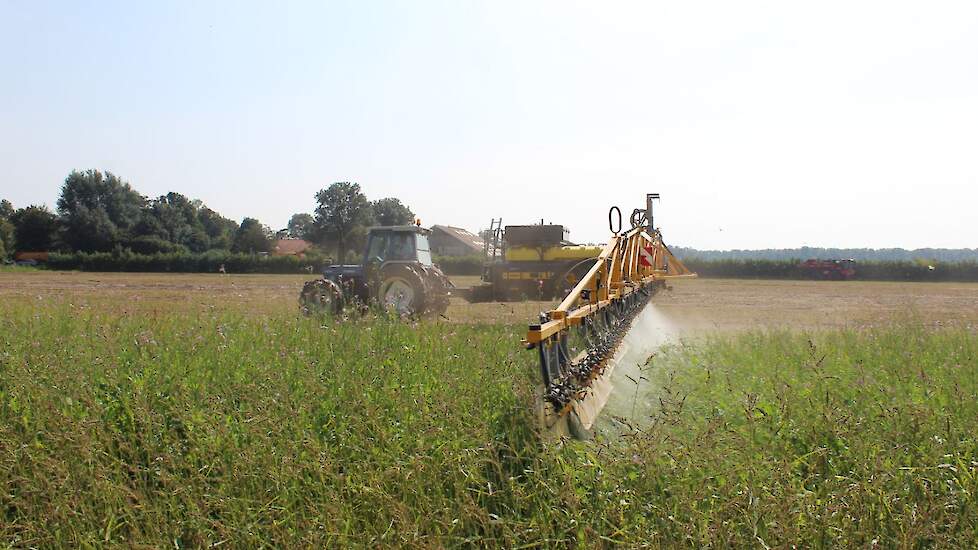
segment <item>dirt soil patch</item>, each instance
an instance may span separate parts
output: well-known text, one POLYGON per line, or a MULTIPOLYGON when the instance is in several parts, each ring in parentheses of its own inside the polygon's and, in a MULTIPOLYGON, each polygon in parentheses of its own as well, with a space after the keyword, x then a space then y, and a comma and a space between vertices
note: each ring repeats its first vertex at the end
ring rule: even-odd
POLYGON ((750 328, 804 328, 809 329, 872 326, 909 318, 935 325, 940 324, 978 326, 978 283, 918 283, 839 281, 790 281, 698 279, 675 282, 672 292, 665 292, 655 298, 656 307, 685 332, 726 331, 750 328))
MULTIPOLYGON (((930 324, 978 325, 978 283, 921 283, 784 281, 701 279, 676 281, 672 291, 655 296, 654 305, 684 333, 738 330, 748 328, 819 328, 874 325, 912 316, 930 324)), ((124 314, 147 314, 177 311, 198 312, 220 310, 258 314, 298 312, 297 294, 310 275, 255 275, 40 272, 0 273, 0 299, 5 303, 33 303, 39 301, 61 301, 76 307, 106 307, 124 314)), ((528 324, 555 305, 551 302, 527 302, 469 304, 460 298, 453 298, 445 316, 452 322, 472 322, 528 324)), ((460 277, 455 281, 460 288, 472 285, 478 278, 460 277)))

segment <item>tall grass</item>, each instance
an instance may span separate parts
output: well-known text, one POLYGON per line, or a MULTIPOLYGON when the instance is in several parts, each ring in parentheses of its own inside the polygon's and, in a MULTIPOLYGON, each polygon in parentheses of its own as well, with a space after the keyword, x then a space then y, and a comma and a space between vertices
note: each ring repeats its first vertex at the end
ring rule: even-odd
POLYGON ((33 266, 19 265, 0 264, 0 273, 26 273, 31 272, 38 271, 38 267, 33 266))
POLYGON ((281 315, 265 319, 226 314, 132 316, 62 305, 0 305, 0 540, 14 546, 145 544, 156 546, 436 546, 785 545, 959 545, 976 540, 976 430, 978 423, 975 333, 964 330, 927 331, 911 325, 873 332, 840 332, 808 336, 786 333, 749 335, 672 348, 654 358, 645 375, 654 407, 622 437, 587 444, 548 441, 538 436, 532 408, 535 381, 533 355, 517 346, 522 327, 428 323, 418 325, 377 317, 337 324, 281 315))
POLYGON ((978 537, 978 338, 972 330, 927 330, 909 321, 900 327, 863 332, 841 330, 814 335, 785 332, 759 333, 713 339, 701 346, 672 348, 653 360, 648 376, 659 408, 631 434, 628 449, 635 461, 631 491, 650 504, 647 510, 656 519, 655 530, 667 539, 751 546, 765 546, 868 547, 972 546, 978 537))
POLYGON ((296 318, 257 320, 233 316, 130 318, 65 309, 34 311, 25 308, 4 312, 0 387, 0 437, 5 451, 0 459, 4 514, 0 534, 17 545, 140 540, 196 546, 224 541, 248 544, 338 544, 353 540, 368 543, 426 540, 488 530, 491 520, 480 501, 493 482, 495 492, 507 478, 496 472, 501 454, 518 458, 526 444, 509 450, 505 442, 526 430, 525 380, 521 380, 514 332, 498 327, 471 328, 436 325, 426 330, 386 319, 329 325, 296 318))

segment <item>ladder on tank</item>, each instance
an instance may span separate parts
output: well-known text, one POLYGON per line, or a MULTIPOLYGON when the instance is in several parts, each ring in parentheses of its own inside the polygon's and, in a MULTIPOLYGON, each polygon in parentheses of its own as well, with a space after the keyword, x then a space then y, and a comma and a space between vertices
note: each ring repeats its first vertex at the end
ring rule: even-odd
POLYGON ((493 218, 491 221, 490 228, 484 232, 484 255, 487 262, 492 262, 502 255, 502 248, 501 244, 502 236, 502 218, 497 219, 493 218))

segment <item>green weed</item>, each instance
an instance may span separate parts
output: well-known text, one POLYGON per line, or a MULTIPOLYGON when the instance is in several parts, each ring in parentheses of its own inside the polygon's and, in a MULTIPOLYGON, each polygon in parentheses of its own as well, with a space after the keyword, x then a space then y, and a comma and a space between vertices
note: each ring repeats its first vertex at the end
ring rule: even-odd
POLYGON ((281 314, 265 318, 225 313, 125 316, 111 311, 47 303, 0 305, 0 539, 12 546, 140 545, 188 547, 315 546, 505 547, 694 546, 954 546, 976 541, 978 342, 968 330, 924 330, 911 324, 868 332, 749 334, 672 348, 656 356, 645 375, 654 382, 656 405, 636 428, 615 439, 590 444, 542 440, 532 414, 536 382, 534 356, 518 345, 524 326, 410 323, 372 316, 340 324, 281 314))

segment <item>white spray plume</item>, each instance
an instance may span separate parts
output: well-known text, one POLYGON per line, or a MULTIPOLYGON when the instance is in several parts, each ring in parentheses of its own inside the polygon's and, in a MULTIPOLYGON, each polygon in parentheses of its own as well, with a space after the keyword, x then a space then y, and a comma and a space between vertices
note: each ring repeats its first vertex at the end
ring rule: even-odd
POLYGON ((656 405, 653 381, 649 379, 648 367, 642 368, 652 355, 664 345, 678 341, 680 334, 678 328, 650 302, 635 318, 630 329, 623 340, 620 349, 621 353, 616 355, 616 362, 611 381, 614 389, 595 426, 598 432, 617 433, 623 429, 618 419, 623 419, 633 426, 640 426, 647 423, 656 405))

